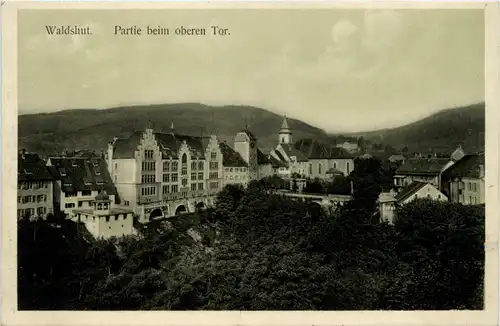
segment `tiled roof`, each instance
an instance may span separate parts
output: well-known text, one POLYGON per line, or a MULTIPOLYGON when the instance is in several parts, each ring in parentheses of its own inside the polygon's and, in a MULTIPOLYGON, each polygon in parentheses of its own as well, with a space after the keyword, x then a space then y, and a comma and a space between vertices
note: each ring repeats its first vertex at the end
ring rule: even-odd
POLYGON ((57 180, 61 180, 61 188, 63 192, 92 191, 105 191, 109 194, 115 195, 115 202, 119 203, 117 196, 117 192, 107 169, 106 163, 103 157, 99 156, 91 156, 87 157, 56 157, 50 158, 51 165, 50 170, 52 174, 57 180))
MULTIPOLYGON (((209 141, 209 137, 200 137, 177 134, 169 133, 154 133, 155 138, 159 144, 162 155, 164 158, 173 157, 177 157, 179 149, 184 141, 185 141, 193 156, 199 158, 204 158, 204 153, 209 141)), ((140 143, 143 133, 142 131, 135 131, 129 138, 123 139, 117 139, 114 143, 114 149, 113 158, 134 158, 137 147, 140 143)))
POLYGON ((101 191, 95 198, 96 201, 105 201, 109 200, 109 197, 107 193, 105 192, 107 191, 101 191))
POLYGON ((40 158, 38 154, 30 153, 22 153, 18 155, 18 182, 37 181, 45 181, 54 180, 53 176, 50 173, 46 166, 45 162, 40 158))
POLYGON ((468 177, 473 178, 477 178, 484 177, 484 175, 481 175, 481 167, 482 165, 484 170, 485 158, 484 154, 476 155, 478 154, 469 154, 471 155, 466 155, 443 173, 443 178, 468 177))
POLYGON ((268 157, 265 154, 264 155, 260 149, 257 149, 257 163, 260 164, 270 164, 272 163, 268 157))
POLYGON ((301 152, 309 159, 349 159, 353 158, 345 149, 324 144, 312 139, 302 139, 295 144, 295 148, 301 152))
POLYGON ((288 157, 295 156, 298 162, 307 162, 308 160, 306 156, 300 151, 293 147, 293 145, 289 144, 281 144, 281 146, 287 155, 288 157))
POLYGON ((285 159, 280 151, 274 151, 274 152, 280 161, 284 163, 282 164, 285 164, 286 167, 286 163, 284 162, 287 162, 286 159, 285 159))
POLYGON ((425 175, 435 175, 439 174, 441 170, 450 160, 446 158, 411 158, 406 161, 396 172, 396 174, 402 174, 425 175))
POLYGON ((395 196, 395 201, 399 202, 403 201, 411 196, 424 187, 428 183, 417 182, 413 182, 413 183, 404 188, 404 189, 395 196))
POLYGON ((226 167, 247 167, 248 165, 241 156, 241 155, 228 145, 228 144, 221 142, 219 145, 221 151, 223 156, 223 166, 226 167))
POLYGON ((271 155, 269 155, 268 158, 271 163, 273 168, 285 167, 287 166, 286 163, 279 160, 278 160, 271 155))
POLYGON ((242 133, 246 133, 248 137, 249 137, 251 141, 252 140, 256 141, 257 139, 257 137, 247 128, 246 128, 241 131, 242 133))

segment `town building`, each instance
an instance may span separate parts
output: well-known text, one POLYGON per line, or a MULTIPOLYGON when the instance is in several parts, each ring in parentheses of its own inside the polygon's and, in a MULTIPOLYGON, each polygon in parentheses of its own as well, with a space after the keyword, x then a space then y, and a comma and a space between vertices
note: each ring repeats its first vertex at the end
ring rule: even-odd
POLYGON ((295 143, 292 142, 292 131, 285 116, 278 134, 278 143, 276 148, 272 149, 269 156, 274 173, 285 179, 296 178, 317 178, 326 180, 340 174, 347 176, 354 168, 354 157, 346 150, 340 147, 330 146, 323 144, 311 139, 302 139, 295 143))
POLYGON ((423 198, 440 201, 447 201, 448 199, 446 195, 442 193, 439 189, 430 183, 421 182, 415 181, 400 191, 399 193, 393 190, 389 192, 380 194, 378 200, 380 220, 382 222, 394 223, 396 208, 406 204, 416 199, 423 198))
POLYGON ((443 173, 443 189, 447 192, 451 202, 459 203, 468 205, 471 204, 485 204, 485 158, 484 153, 476 154, 466 155, 459 160, 452 166, 443 173))
POLYGON ((17 212, 18 218, 31 217, 39 217, 44 218, 49 214, 54 213, 54 178, 49 172, 44 161, 40 158, 38 154, 28 153, 23 149, 18 155, 18 200, 17 212))
POLYGON ((344 176, 348 176, 354 169, 354 157, 342 148, 330 146, 311 139, 302 139, 296 144, 296 148, 307 158, 307 167, 305 170, 305 175, 310 178, 317 178, 325 180, 329 180, 333 176, 332 171, 340 171, 344 176))
POLYGON ((222 153, 223 159, 222 163, 224 168, 223 175, 223 186, 230 184, 239 184, 246 187, 250 180, 249 175, 248 165, 243 159, 240 154, 227 144, 225 143, 220 143, 219 145, 222 153))
POLYGON ((47 167, 53 178, 57 180, 54 186, 54 205, 56 211, 63 212, 69 217, 73 217, 73 210, 78 209, 91 209, 93 201, 100 191, 106 191, 113 205, 120 204, 116 189, 109 174, 105 160, 103 156, 91 153, 71 155, 67 153, 66 156, 53 156, 48 158, 47 163, 47 167))
POLYGON ((407 159, 397 170, 394 177, 394 185, 396 189, 400 190, 405 187, 416 181, 421 182, 429 183, 441 190, 443 190, 442 181, 442 173, 449 168, 462 158, 464 154, 463 150, 460 145, 449 157, 439 157, 436 155, 430 155, 426 157, 421 155, 407 159))
POLYGON ((395 155, 391 155, 388 159, 390 162, 395 164, 400 165, 404 164, 406 160, 405 156, 404 156, 400 154, 393 154, 395 155))
POLYGON ((101 191, 90 203, 90 208, 81 208, 73 210, 72 219, 73 221, 83 223, 91 234, 97 239, 108 239, 112 237, 119 237, 136 234, 136 230, 134 227, 134 213, 132 209, 126 208, 114 207, 113 202, 105 191, 101 191))
MULTIPOLYGON (((136 131, 128 138, 116 138, 108 144, 106 160, 111 177, 125 206, 131 207, 138 216, 140 222, 145 222, 158 218, 194 211, 213 204, 216 194, 223 186, 223 156, 216 135, 195 137, 176 133, 172 125, 170 133, 155 132, 150 125, 143 131, 136 131)), ((256 167, 248 165, 248 171, 249 175, 255 174, 256 167)))

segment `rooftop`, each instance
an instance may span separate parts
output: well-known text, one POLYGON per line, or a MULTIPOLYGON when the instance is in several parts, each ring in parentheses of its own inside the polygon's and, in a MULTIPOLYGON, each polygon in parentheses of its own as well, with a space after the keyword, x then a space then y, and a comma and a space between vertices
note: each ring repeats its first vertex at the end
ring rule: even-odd
POLYGON ((47 181, 54 180, 54 178, 51 174, 44 161, 40 158, 38 154, 32 153, 21 152, 18 156, 18 182, 39 181, 47 181))
POLYGON ((238 152, 237 152, 231 147, 226 143, 222 142, 219 145, 220 148, 223 156, 223 166, 226 167, 247 167, 248 165, 238 152))
POLYGON ((444 167, 451 160, 448 158, 411 158, 406 160, 404 164, 397 169, 396 174, 416 174, 435 175, 439 174, 444 167))

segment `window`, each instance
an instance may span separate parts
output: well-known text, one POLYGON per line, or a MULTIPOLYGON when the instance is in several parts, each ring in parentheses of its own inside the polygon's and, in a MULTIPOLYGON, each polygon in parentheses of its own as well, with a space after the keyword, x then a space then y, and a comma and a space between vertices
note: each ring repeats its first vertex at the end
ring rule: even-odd
POLYGON ((196 180, 197 178, 197 173, 196 172, 192 172, 191 175, 191 180, 196 180))
POLYGON ((115 171, 117 169, 118 165, 119 164, 115 163, 115 171))
POLYGON ((198 172, 198 180, 203 180, 204 179, 204 175, 203 172, 198 172))
POLYGON ((229 171, 232 172, 233 172, 233 168, 230 168, 229 171))
POLYGON ((201 160, 199 163, 198 161, 198 170, 203 170, 204 168, 204 164, 201 160))
POLYGON ((309 174, 313 175, 312 174, 312 165, 310 162, 309 167, 309 174))
POLYGON ((170 191, 170 186, 168 185, 164 185, 162 191, 163 189, 163 194, 168 194, 170 191))
POLYGON ((17 197, 18 199, 18 203, 21 203, 22 201, 22 197, 17 197))
POLYGON ((213 160, 217 159, 217 153, 215 152, 211 152, 211 159, 213 160))
POLYGON ((218 179, 218 172, 210 172, 209 175, 209 179, 218 179))
POLYGON ((187 179, 182 179, 182 185, 183 187, 187 186, 187 179))
POLYGON ((183 163, 181 173, 181 175, 187 175, 187 164, 183 163))
POLYGON ((177 193, 178 191, 178 185, 172 185, 172 189, 171 187, 172 191, 172 193, 177 193))
POLYGON ((170 182, 170 174, 163 174, 163 182, 170 182))
POLYGON ((83 202, 82 201, 78 201, 78 207, 82 207, 83 206, 83 202))
POLYGON ((65 206, 65 208, 74 208, 75 207, 75 203, 66 203, 65 206))
POLYGON ((173 173, 171 176, 171 181, 174 182, 178 182, 178 175, 177 173, 173 173))
POLYGON ((142 175, 141 178, 141 183, 155 183, 156 179, 155 181, 155 175, 153 174, 149 175, 142 175))
POLYGON ((218 169, 218 162, 210 162, 210 169, 218 169))
POLYGON ((46 207, 38 207, 37 209, 37 213, 38 215, 42 215, 46 213, 46 207))
POLYGON ((468 181, 467 186, 469 191, 471 191, 471 183, 469 182, 468 181))
POLYGON ((142 170, 145 171, 154 171, 155 169, 155 162, 142 162, 142 170))
POLYGON ((124 201, 125 206, 129 206, 130 204, 130 202, 128 201, 124 201))
POLYGON ((322 172, 322 166, 320 163, 318 166, 318 174, 321 174, 322 172))
POLYGON ((198 183, 198 190, 203 190, 204 186, 203 185, 205 184, 201 183, 198 183))
POLYGON ((144 153, 144 158, 147 159, 153 159, 154 155, 154 151, 152 150, 145 150, 144 153))
POLYGON ((187 155, 184 153, 182 156, 182 164, 188 163, 187 162, 187 155))
POLYGON ((177 161, 173 161, 171 165, 172 171, 177 171, 178 169, 178 163, 177 161))
POLYGON ((347 173, 350 173, 350 163, 348 162, 347 161, 346 166, 347 173))
POLYGON ((91 191, 87 190, 85 190, 81 192, 82 196, 91 196, 91 191))
POLYGON ((167 161, 163 163, 163 170, 165 171, 169 171, 170 169, 170 163, 171 162, 167 161))
POLYGON ((197 162, 193 161, 191 164, 191 170, 196 170, 197 168, 197 162))
POLYGON ((99 170, 95 170, 95 175, 100 175, 101 174, 99 170))
POLYGON ((210 185, 210 189, 217 189, 218 187, 218 182, 211 182, 210 185))
POLYGON ((196 191, 196 183, 192 183, 194 184, 191 184, 191 191, 196 191))

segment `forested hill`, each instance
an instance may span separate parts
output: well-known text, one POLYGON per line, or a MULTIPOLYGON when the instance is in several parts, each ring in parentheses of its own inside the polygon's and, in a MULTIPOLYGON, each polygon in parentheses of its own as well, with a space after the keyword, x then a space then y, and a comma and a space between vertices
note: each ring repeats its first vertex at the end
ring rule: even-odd
POLYGON ((426 151, 431 148, 442 149, 454 149, 459 143, 468 151, 475 151, 484 147, 485 139, 485 103, 481 103, 473 105, 443 110, 418 121, 401 127, 371 132, 351 134, 354 137, 363 137, 368 140, 393 146, 408 146, 410 151, 426 151))
MULTIPOLYGON (((264 109, 248 106, 210 106, 194 103, 170 104, 122 107, 100 110, 68 110, 52 113, 23 115, 19 116, 19 147, 43 153, 51 153, 65 149, 91 149, 99 151, 106 148, 106 144, 116 136, 127 136, 135 130, 144 130, 149 121, 153 121, 155 130, 169 132, 172 121, 177 132, 185 134, 198 136, 202 134, 216 133, 220 140, 224 140, 232 143, 236 133, 244 128, 246 122, 251 130, 258 138, 260 147, 269 148, 276 146, 277 136, 283 117, 264 109)), ((322 130, 298 120, 288 119, 290 126, 293 130, 296 139, 304 138, 327 139, 326 133, 322 130)))

